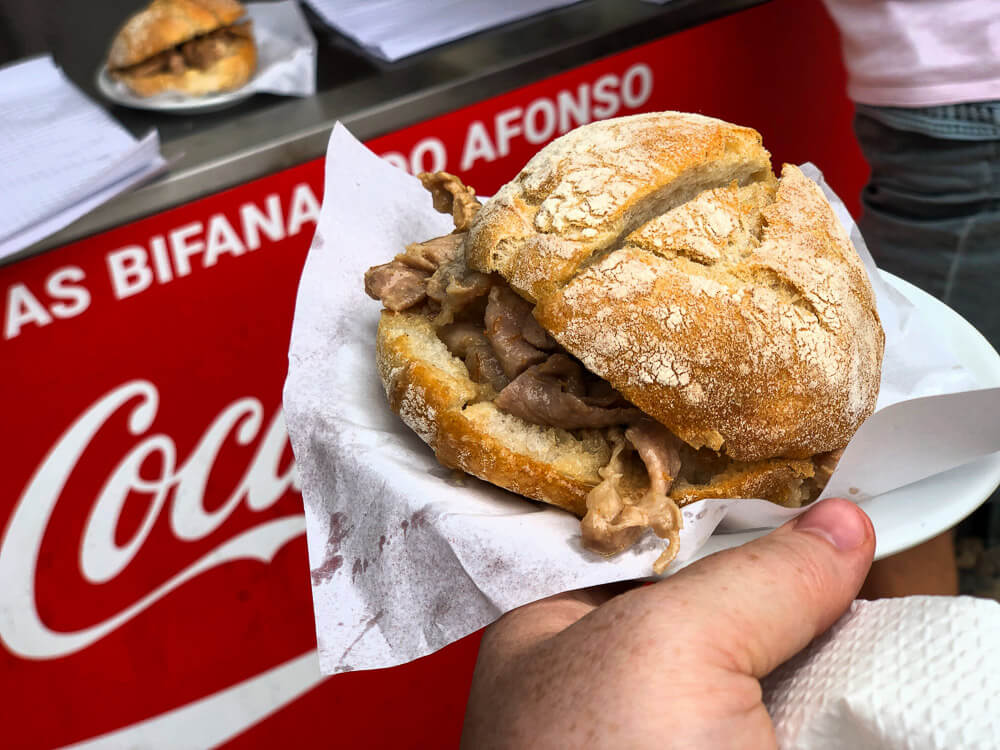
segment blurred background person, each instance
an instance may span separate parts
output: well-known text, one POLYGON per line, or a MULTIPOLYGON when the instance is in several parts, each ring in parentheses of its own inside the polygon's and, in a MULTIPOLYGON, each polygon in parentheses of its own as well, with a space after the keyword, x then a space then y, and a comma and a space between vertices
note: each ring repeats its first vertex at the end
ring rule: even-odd
MULTIPOLYGON (((872 173, 863 192, 860 228, 879 266, 935 295, 976 326, 995 348, 1000 346, 1000 143, 1000 2, 977 0, 823 0, 840 31, 849 95, 856 105, 855 133, 872 173)), ((951 535, 947 534, 876 564, 862 594, 870 597, 914 593, 953 593, 957 585, 955 567, 946 564, 954 556, 951 535)), ((995 495, 959 532, 969 531, 993 550, 973 549, 972 557, 1000 556, 1000 506, 995 495)), ((962 586, 969 593, 984 583, 969 579, 962 586)), ((984 561, 967 559, 970 568, 984 561)))

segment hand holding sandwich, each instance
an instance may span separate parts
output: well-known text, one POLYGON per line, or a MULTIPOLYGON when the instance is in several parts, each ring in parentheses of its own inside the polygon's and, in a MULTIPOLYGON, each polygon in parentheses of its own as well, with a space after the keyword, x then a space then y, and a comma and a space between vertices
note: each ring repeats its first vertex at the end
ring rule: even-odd
POLYGON ((703 559, 664 581, 614 596, 607 588, 561 594, 512 611, 488 629, 483 639, 467 710, 462 745, 469 748, 546 747, 768 748, 776 746, 772 724, 762 701, 758 681, 828 628, 845 611, 862 584, 874 555, 875 539, 870 520, 856 505, 844 500, 827 500, 765 537, 703 559))

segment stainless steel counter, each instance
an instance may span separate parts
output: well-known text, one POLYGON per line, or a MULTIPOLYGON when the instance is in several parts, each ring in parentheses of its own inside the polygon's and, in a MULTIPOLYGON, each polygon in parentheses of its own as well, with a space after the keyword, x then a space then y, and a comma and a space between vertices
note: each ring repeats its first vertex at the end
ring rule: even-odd
MULTIPOLYGON (((198 116, 163 115, 108 106, 109 111, 137 136, 155 126, 161 131, 161 151, 171 165, 170 171, 145 186, 114 199, 45 240, 7 259, 11 262, 323 155, 333 123, 340 120, 362 139, 372 138, 511 90, 584 63, 763 2, 759 0, 674 0, 662 6, 635 0, 585 0, 580 3, 469 37, 390 64, 369 59, 313 17, 311 21, 319 42, 318 95, 303 100, 260 95, 230 110, 198 116)), ((71 77, 99 102, 92 80, 101 62, 101 46, 86 54, 57 59, 71 77)), ((119 20, 115 20, 102 38, 110 38, 119 20)))

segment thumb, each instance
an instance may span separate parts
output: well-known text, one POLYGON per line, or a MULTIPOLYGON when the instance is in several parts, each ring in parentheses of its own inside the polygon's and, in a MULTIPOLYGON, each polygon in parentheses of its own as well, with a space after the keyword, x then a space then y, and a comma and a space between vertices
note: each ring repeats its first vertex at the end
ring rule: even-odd
POLYGON ((765 537, 703 559, 665 580, 634 593, 662 601, 649 603, 658 610, 675 613, 671 629, 674 636, 682 635, 708 651, 705 657, 721 667, 757 677, 764 676, 806 646, 816 636, 828 629, 850 604, 859 591, 872 562, 875 545, 874 530, 866 514, 856 505, 842 498, 823 501, 765 537))

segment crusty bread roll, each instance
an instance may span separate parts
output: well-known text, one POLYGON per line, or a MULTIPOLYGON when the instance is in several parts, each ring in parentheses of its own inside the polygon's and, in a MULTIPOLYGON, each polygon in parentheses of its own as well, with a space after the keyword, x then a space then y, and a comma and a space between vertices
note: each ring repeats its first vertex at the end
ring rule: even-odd
POLYGON ((472 268, 500 273, 517 291, 536 302, 535 318, 572 354, 692 447, 708 446, 742 462, 781 456, 801 458, 843 447, 873 410, 879 386, 884 339, 871 288, 859 258, 819 188, 795 167, 786 165, 776 187, 756 132, 702 116, 668 112, 635 116, 583 126, 546 147, 484 207, 470 233, 468 258, 472 268))
POLYGON ((440 210, 462 217, 451 240, 425 242, 366 274, 366 290, 385 304, 377 332, 377 367, 391 407, 434 451, 439 461, 517 493, 564 508, 581 517, 584 544, 607 555, 628 547, 646 527, 670 542, 654 569, 660 573, 676 554, 681 506, 703 498, 763 498, 793 508, 817 498, 851 436, 873 411, 879 385, 884 338, 866 272, 822 192, 794 166, 786 165, 778 181, 756 131, 698 115, 664 112, 584 125, 544 148, 476 214, 474 192, 449 175, 422 176, 440 210), (526 311, 518 324, 524 341, 534 341, 535 362, 579 362, 587 372, 514 389, 536 367, 524 364, 497 382, 444 337, 453 313, 430 299, 445 288, 467 296, 464 325, 482 333, 497 358, 503 358, 491 308, 505 293, 526 311), (629 407, 599 428, 559 427, 551 405, 571 392, 595 408, 629 407), (534 405, 521 416, 511 393, 525 394, 534 405), (431 257, 448 248, 459 248, 457 257, 431 257), (542 325, 532 334, 526 320, 542 325))
POLYGON ((237 0, 153 0, 150 6, 128 19, 113 41, 108 57, 108 70, 137 95, 147 97, 170 91, 199 96, 238 88, 248 81, 256 70, 257 58, 256 47, 249 25, 243 23, 238 33, 227 37, 222 43, 225 52, 206 66, 185 65, 180 71, 165 65, 163 71, 152 73, 142 69, 144 62, 165 54, 197 39, 222 32, 244 17, 245 9, 237 0))

